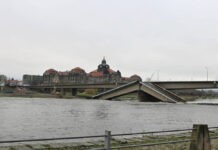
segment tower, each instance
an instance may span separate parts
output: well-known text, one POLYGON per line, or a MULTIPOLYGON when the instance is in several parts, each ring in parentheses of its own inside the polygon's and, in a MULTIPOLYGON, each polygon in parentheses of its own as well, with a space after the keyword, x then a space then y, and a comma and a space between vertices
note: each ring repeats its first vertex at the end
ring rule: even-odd
POLYGON ((109 74, 109 71, 107 71, 111 68, 110 67, 106 62, 105 57, 103 57, 103 59, 100 65, 98 65, 98 72, 103 72, 104 75, 109 74))

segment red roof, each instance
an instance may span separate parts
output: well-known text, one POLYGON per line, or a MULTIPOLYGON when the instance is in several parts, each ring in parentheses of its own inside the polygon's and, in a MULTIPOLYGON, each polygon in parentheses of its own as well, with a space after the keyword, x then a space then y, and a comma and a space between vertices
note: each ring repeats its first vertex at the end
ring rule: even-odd
POLYGON ((81 73, 85 73, 85 70, 79 67, 77 67, 73 69, 72 68, 71 72, 81 73))
MULTIPOLYGON (((102 72, 97 71, 99 70, 95 70, 91 72, 90 71, 89 75, 97 77, 99 76, 103 76, 105 74, 102 72)), ((111 74, 115 72, 114 70, 110 69, 108 69, 109 74, 111 74)))
POLYGON ((49 69, 47 70, 43 73, 53 74, 57 73, 57 71, 53 69, 49 69))
MULTIPOLYGON (((17 83, 20 82, 20 81, 17 80, 7 80, 8 83, 17 83)), ((21 82, 23 82, 21 81, 21 82)))
POLYGON ((96 70, 95 70, 91 72, 90 71, 89 75, 97 77, 99 76, 103 76, 104 75, 103 72, 99 72, 96 70))

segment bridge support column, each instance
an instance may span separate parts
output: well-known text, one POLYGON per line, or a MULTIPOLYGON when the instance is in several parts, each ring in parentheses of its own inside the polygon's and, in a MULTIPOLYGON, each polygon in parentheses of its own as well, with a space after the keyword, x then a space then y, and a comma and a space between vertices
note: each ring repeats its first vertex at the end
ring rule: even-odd
POLYGON ((51 89, 49 88, 45 88, 44 92, 45 90, 45 93, 51 93, 51 89))
POLYGON ((66 94, 66 92, 64 88, 61 88, 61 94, 62 96, 66 94))
POLYGON ((77 90, 78 89, 74 88, 72 90, 72 96, 76 96, 77 94, 77 90))
POLYGON ((49 88, 48 91, 49 94, 53 93, 52 92, 52 88, 49 88))
POLYGON ((52 90, 52 93, 55 94, 57 90, 55 86, 52 90))
POLYGON ((101 93, 107 91, 105 88, 100 88, 99 90, 98 88, 98 93, 101 93))
POLYGON ((42 92, 45 93, 46 93, 46 88, 42 88, 42 92))
POLYGON ((138 100, 142 102, 158 102, 161 101, 156 98, 144 92, 140 91, 138 91, 138 100))

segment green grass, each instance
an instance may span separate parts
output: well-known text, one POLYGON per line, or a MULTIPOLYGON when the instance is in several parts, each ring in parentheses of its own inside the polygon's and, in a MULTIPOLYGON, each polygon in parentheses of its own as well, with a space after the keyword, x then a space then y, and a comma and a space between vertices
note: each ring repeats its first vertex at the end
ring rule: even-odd
POLYGON ((91 94, 83 93, 79 93, 76 95, 80 97, 91 98, 93 96, 95 96, 95 94, 91 94))
POLYGON ((137 99, 138 95, 136 94, 126 94, 128 95, 124 95, 117 98, 122 99, 130 99, 128 98, 133 99, 137 99))
POLYGON ((218 97, 214 96, 179 96, 182 98, 187 101, 193 101, 199 99, 218 99, 218 97))
MULTIPOLYGON (((130 145, 147 144, 163 142, 174 141, 188 139, 192 138, 191 137, 191 133, 180 133, 182 134, 177 134, 153 136, 146 135, 139 137, 124 137, 120 139, 114 138, 111 139, 111 147, 125 146, 130 145)), ((81 150, 98 148, 102 148, 104 147, 104 143, 103 139, 95 142, 92 141, 78 144, 80 145, 71 146, 64 144, 59 145, 60 147, 50 144, 40 144, 45 148, 36 149, 39 150, 81 150)), ((170 144, 163 145, 144 147, 128 148, 124 148, 126 149, 137 150, 159 150, 157 149, 166 150, 189 150, 190 142, 184 142, 186 143, 170 144)), ((218 149, 218 140, 213 140, 211 141, 213 149, 218 149)), ((19 146, 11 146, 6 148, 9 148, 7 149, 20 150, 19 146)), ((218 135, 218 131, 216 130, 212 132, 210 132, 210 136, 216 136, 218 135)), ((31 144, 21 145, 33 149, 34 145, 33 147, 31 144)), ((121 149, 119 150, 123 150, 125 149, 121 149)), ((73 144, 74 143, 70 144, 73 145, 73 144)), ((1 150, 2 146, 0 149, 1 150)))

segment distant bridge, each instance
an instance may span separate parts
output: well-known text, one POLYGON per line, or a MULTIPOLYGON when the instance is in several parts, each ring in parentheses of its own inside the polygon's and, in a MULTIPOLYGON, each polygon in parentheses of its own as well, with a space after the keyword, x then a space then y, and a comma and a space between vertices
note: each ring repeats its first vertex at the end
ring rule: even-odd
MULTIPOLYGON (((163 88, 167 89, 167 90, 186 89, 203 89, 214 88, 218 88, 218 81, 151 81, 150 83, 158 85, 163 88)), ((100 83, 98 84, 53 84, 35 85, 31 86, 27 85, 26 87, 34 89, 52 88, 56 87, 57 88, 62 88, 66 89, 77 88, 83 89, 96 88, 96 89, 101 88, 111 89, 121 85, 125 85, 127 83, 100 83)), ((144 83, 148 83, 149 82, 142 82, 144 83)))
MULTIPOLYGON (((187 89, 209 89, 218 88, 218 81, 160 81, 158 82, 151 82, 149 83, 155 84, 159 86, 168 90, 172 90, 187 89)), ((145 81, 144 83, 146 83, 145 81)))
POLYGON ((121 85, 125 84, 127 83, 113 83, 115 84, 109 83, 103 83, 99 84, 52 84, 36 85, 28 85, 24 87, 34 90, 38 90, 46 92, 59 91, 64 95, 67 92, 72 92, 72 95, 75 96, 77 95, 77 90, 80 89, 102 89, 104 91, 106 90, 115 88, 121 85))
POLYGON ((50 84, 46 85, 48 84, 43 85, 27 86, 26 87, 33 89, 53 89, 54 87, 58 89, 64 88, 65 89, 104 89, 102 88, 110 89, 114 88, 120 85, 127 84, 125 83, 118 83, 120 84, 113 83, 115 84, 107 83, 103 83, 101 84, 50 84))
POLYGON ((127 94, 135 92, 138 92, 138 96, 139 100, 144 101, 155 101, 174 102, 172 103, 179 102, 184 102, 184 100, 169 90, 190 89, 207 89, 218 88, 218 82, 216 81, 160 81, 146 82, 134 81, 127 84, 123 83, 115 84, 117 83, 111 84, 113 83, 91 84, 59 84, 32 86, 25 86, 28 88, 33 89, 37 89, 45 91, 50 92, 53 90, 60 90, 64 95, 66 91, 72 91, 72 95, 76 95, 77 93, 77 89, 100 89, 107 90, 107 91, 97 95, 92 98, 99 99, 111 99, 127 94))

